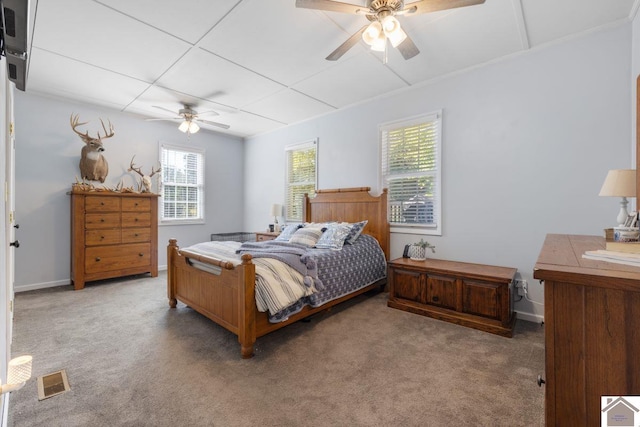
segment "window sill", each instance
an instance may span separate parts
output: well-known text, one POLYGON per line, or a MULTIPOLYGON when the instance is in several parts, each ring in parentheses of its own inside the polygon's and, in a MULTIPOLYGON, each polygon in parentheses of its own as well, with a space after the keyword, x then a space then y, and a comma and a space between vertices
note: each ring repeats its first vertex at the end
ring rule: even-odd
POLYGON ((166 226, 187 225, 203 225, 207 223, 202 219, 194 219, 192 220, 160 220, 158 225, 161 226, 166 226))
POLYGON ((400 234, 419 235, 426 235, 441 236, 442 234, 439 228, 433 228, 411 227, 405 227, 395 226, 391 225, 390 228, 390 233, 400 234))

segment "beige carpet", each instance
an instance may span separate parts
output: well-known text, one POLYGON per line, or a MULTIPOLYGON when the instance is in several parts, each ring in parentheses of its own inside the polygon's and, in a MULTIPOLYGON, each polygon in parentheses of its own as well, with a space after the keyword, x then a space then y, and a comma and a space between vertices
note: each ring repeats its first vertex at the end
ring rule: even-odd
POLYGON ((518 320, 515 337, 509 339, 386 307, 387 293, 361 297, 313 318, 309 323, 298 322, 258 340, 254 359, 241 360, 236 337, 180 303, 177 309, 168 308, 165 285, 166 275, 157 278, 137 277, 122 281, 106 281, 89 285, 83 290, 74 292, 70 286, 17 294, 14 331, 13 355, 33 354, 33 377, 24 388, 10 395, 9 426, 323 426, 543 426, 544 391, 534 380, 544 369, 543 327, 518 320), (35 377, 62 369, 67 370, 71 391, 39 402, 35 377))

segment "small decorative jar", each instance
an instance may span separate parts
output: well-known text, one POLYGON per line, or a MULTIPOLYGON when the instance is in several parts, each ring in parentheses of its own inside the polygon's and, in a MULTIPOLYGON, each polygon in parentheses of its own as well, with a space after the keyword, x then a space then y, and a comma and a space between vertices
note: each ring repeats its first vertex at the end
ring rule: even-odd
POLYGON ((417 244, 414 244, 409 247, 409 255, 410 259, 415 260, 425 260, 426 258, 426 247, 423 247, 417 244))

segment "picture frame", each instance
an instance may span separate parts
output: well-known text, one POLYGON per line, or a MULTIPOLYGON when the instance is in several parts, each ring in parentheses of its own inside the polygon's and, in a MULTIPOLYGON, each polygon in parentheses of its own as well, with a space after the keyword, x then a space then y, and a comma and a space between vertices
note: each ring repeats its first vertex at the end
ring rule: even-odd
POLYGON ((638 225, 638 214, 637 212, 633 212, 628 215, 626 220, 624 224, 624 227, 637 227, 638 225))

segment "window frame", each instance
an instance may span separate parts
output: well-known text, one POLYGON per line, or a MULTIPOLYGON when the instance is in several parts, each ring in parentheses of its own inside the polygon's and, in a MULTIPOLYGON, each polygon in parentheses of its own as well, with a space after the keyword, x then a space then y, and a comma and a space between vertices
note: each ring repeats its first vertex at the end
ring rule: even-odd
MULTIPOLYGON (((314 190, 314 194, 317 189, 318 181, 318 139, 317 138, 303 142, 290 145, 285 147, 285 223, 292 222, 304 222, 305 219, 301 216, 304 210, 303 199, 300 199, 300 218, 290 216, 290 180, 289 182, 290 174, 289 175, 290 168, 290 153, 297 151, 304 151, 313 148, 315 149, 314 180, 313 184, 314 190)), ((309 185, 309 183, 300 182, 298 185, 309 185)))
POLYGON ((443 149, 442 142, 442 110, 438 110, 434 112, 414 116, 380 124, 379 127, 379 136, 380 162, 379 166, 380 176, 380 187, 388 189, 387 214, 388 221, 391 216, 391 210, 392 196, 389 187, 389 177, 395 176, 398 177, 402 174, 387 174, 385 170, 386 159, 384 158, 386 151, 385 144, 386 138, 384 134, 394 130, 413 127, 423 123, 435 122, 435 128, 437 135, 435 142, 435 170, 432 172, 415 172, 420 176, 433 176, 435 180, 434 191, 434 204, 433 208, 434 218, 434 224, 422 223, 424 224, 390 222, 390 232, 397 233, 424 235, 432 235, 441 236, 443 228, 442 207, 442 153, 443 149))
MULTIPOLYGON (((159 225, 179 225, 202 224, 206 224, 205 215, 205 162, 206 158, 204 149, 176 145, 160 142, 159 145, 159 160, 162 169, 159 184, 159 188, 160 200, 158 212, 159 220, 159 225), (197 179, 198 183, 196 184, 200 214, 198 218, 164 218, 165 192, 165 187, 164 174, 166 165, 163 161, 163 154, 165 150, 169 151, 189 153, 199 155, 199 160, 200 170, 197 171, 198 175, 197 179)), ((194 185, 188 185, 190 188, 194 185)))

